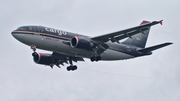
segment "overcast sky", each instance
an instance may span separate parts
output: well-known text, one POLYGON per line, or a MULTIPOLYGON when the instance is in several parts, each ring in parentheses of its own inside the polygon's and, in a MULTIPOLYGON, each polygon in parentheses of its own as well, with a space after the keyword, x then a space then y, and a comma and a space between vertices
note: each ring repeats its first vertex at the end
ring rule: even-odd
MULTIPOLYGON (((180 15, 179 8, 180 0, 149 0, 148 2, 144 0, 129 1, 125 0, 49 0, 51 1, 43 0, 32 0, 28 1, 22 0, 0 0, 0 23, 1 37, 0 41, 1 51, 0 82, 0 101, 61 101, 59 100, 68 101, 180 101, 180 40, 179 42, 180 34, 180 15), (58 68, 51 69, 50 67, 36 64, 34 63, 31 55, 32 51, 29 47, 21 43, 12 37, 11 32, 18 27, 24 25, 41 25, 78 33, 90 36, 95 36, 105 34, 112 32, 139 25, 142 20, 147 20, 151 21, 156 20, 160 20, 163 19, 163 26, 159 25, 155 25, 151 29, 148 41, 147 42, 147 47, 165 42, 173 42, 174 44, 156 51, 155 50, 153 55, 134 59, 110 62, 103 62, 93 63, 86 59, 86 62, 79 62, 75 65, 79 67, 77 71, 71 72, 66 71, 66 66, 60 69, 58 68)), ((45 52, 47 51, 37 50, 39 52, 45 52)))

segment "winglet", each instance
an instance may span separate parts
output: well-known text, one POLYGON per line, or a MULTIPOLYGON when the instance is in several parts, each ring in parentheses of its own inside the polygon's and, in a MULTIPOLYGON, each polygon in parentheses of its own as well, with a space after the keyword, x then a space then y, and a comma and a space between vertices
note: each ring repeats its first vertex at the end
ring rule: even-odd
POLYGON ((147 23, 151 23, 149 21, 145 20, 143 20, 140 25, 146 24, 147 23))
POLYGON ((161 20, 158 22, 162 25, 163 20, 161 20))
MULTIPOLYGON (((150 21, 144 20, 143 20, 140 25, 146 24, 151 22, 150 21)), ((162 26, 163 20, 159 20, 161 21, 152 21, 155 23, 160 23, 162 26)))

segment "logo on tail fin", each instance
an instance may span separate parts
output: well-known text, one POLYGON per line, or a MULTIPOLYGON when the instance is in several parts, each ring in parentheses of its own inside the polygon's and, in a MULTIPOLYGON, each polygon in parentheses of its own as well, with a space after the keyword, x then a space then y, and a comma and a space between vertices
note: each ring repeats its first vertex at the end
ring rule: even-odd
POLYGON ((141 40, 142 38, 142 36, 140 32, 139 34, 138 34, 134 37, 136 37, 136 40, 141 40))

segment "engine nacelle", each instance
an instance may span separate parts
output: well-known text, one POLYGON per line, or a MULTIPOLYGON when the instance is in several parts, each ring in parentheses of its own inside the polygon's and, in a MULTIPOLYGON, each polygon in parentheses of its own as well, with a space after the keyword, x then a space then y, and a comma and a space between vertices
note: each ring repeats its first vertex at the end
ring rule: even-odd
POLYGON ((88 50, 92 48, 94 45, 93 43, 88 40, 81 37, 73 37, 71 40, 71 44, 70 42, 71 47, 76 48, 84 49, 88 50))
POLYGON ((34 52, 32 55, 33 57, 34 62, 38 64, 47 65, 49 65, 55 63, 55 62, 51 54, 39 53, 34 52))

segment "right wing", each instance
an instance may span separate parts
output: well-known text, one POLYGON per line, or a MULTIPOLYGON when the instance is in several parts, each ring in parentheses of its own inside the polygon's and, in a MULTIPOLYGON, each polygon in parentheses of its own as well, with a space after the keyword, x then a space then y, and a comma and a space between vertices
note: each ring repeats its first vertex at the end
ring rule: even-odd
POLYGON ((154 22, 143 21, 141 25, 127 29, 116 32, 103 35, 91 38, 93 40, 97 42, 102 42, 100 43, 108 42, 109 40, 113 42, 119 42, 119 40, 121 40, 125 38, 130 37, 133 35, 140 33, 138 32, 142 32, 142 33, 150 27, 152 26, 160 23, 162 26, 162 21, 164 20, 159 20, 161 21, 152 21, 154 22))

